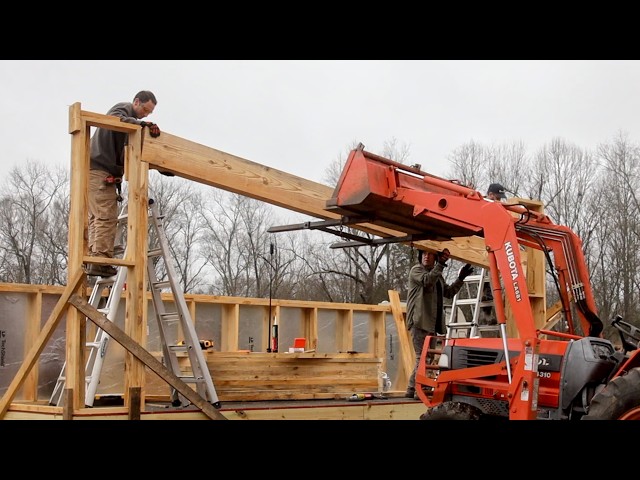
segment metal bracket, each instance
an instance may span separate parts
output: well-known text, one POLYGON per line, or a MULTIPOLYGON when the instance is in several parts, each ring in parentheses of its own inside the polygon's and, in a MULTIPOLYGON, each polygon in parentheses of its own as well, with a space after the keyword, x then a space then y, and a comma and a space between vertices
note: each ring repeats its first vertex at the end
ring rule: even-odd
POLYGON ((298 224, 294 224, 270 227, 267 231, 269 233, 276 233, 288 231, 301 230, 305 229, 316 230, 316 229, 333 232, 327 228, 364 223, 372 223, 374 219, 361 217, 352 217, 344 216, 339 219, 328 220, 315 222, 306 222, 298 224))
POLYGON ((344 216, 339 219, 311 222, 270 227, 267 231, 269 233, 276 233, 288 231, 302 230, 306 229, 311 230, 320 230, 352 241, 339 242, 329 245, 331 249, 364 246, 374 246, 392 243, 402 243, 433 239, 439 238, 429 233, 415 234, 398 237, 387 237, 374 239, 346 232, 341 227, 364 223, 373 223, 375 219, 370 217, 354 217, 344 216), (340 227, 338 231, 331 227, 340 227))
POLYGON ((365 246, 365 245, 372 246, 394 243, 403 243, 434 239, 433 235, 425 233, 426 234, 415 234, 398 237, 390 237, 374 239, 369 239, 365 237, 353 236, 355 241, 349 242, 338 242, 330 245, 331 249, 365 246))

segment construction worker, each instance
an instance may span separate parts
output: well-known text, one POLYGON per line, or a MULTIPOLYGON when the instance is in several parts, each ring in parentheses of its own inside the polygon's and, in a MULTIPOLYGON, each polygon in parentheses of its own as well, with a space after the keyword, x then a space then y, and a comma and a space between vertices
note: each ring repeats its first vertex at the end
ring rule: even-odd
POLYGON ((426 337, 445 333, 446 329, 444 311, 443 297, 453 298, 463 285, 465 278, 473 272, 473 265, 467 264, 461 268, 458 278, 450 285, 445 282, 442 274, 450 255, 450 251, 446 248, 438 253, 418 251, 418 263, 412 266, 409 273, 409 287, 407 299, 406 322, 407 328, 410 332, 415 352, 415 365, 410 377, 405 395, 408 398, 418 398, 415 389, 415 380, 416 372, 426 337))
MULTIPOLYGON (((89 213, 88 236, 89 256, 113 258, 115 239, 117 231, 118 201, 121 201, 120 190, 124 169, 124 149, 129 134, 98 127, 91 139, 90 150, 90 168, 88 192, 88 209, 89 213)), ((150 91, 144 89, 135 95, 132 102, 123 102, 115 104, 106 114, 119 117, 121 121, 148 127, 151 137, 159 137, 160 129, 155 123, 141 121, 153 112, 157 104, 156 96, 150 91)), ((88 275, 101 276, 105 277, 115 275, 118 271, 111 265, 90 264, 85 268, 88 275)))
MULTIPOLYGON (((502 202, 507 198, 505 187, 499 183, 491 183, 488 188, 486 198, 493 201, 502 202)), ((487 306, 482 308, 482 312, 483 316, 480 324, 486 325, 488 324, 492 325, 497 323, 495 316, 495 311, 494 307, 487 306)), ((493 294, 493 290, 490 282, 485 282, 483 285, 483 293, 482 302, 494 302, 493 294)))
POLYGON ((491 200, 500 202, 506 198, 506 191, 505 187, 498 183, 493 183, 489 185, 486 197, 491 200))

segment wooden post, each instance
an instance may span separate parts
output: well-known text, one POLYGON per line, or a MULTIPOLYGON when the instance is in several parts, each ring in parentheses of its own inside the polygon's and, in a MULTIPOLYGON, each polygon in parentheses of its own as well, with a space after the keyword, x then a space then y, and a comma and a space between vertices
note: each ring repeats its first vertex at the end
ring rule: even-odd
MULTIPOLYGON (((127 233, 127 246, 124 259, 128 264, 126 298, 125 333, 140 345, 146 345, 147 309, 146 293, 147 289, 147 263, 148 237, 147 233, 149 205, 148 192, 148 164, 140 162, 141 144, 142 140, 141 129, 129 134, 129 143, 126 148, 125 172, 128 184, 128 195, 127 212, 128 216, 127 233)), ((144 409, 144 405, 133 405, 132 401, 145 403, 142 395, 135 399, 129 398, 129 393, 139 387, 144 387, 145 375, 144 365, 133 355, 128 352, 125 356, 125 403, 131 411, 144 409)))
POLYGON ((400 359, 398 373, 393 388, 397 390, 405 390, 408 385, 408 381, 415 365, 415 350, 409 333, 406 326, 398 292, 394 290, 389 290, 388 293, 391 306, 391 310, 397 330, 400 347, 400 359))
POLYGON ((141 420, 141 407, 144 403, 142 396, 142 387, 129 387, 129 403, 128 416, 128 420, 141 420))
MULTIPOLYGON (((68 283, 72 276, 83 269, 83 257, 87 249, 87 240, 85 236, 85 227, 88 221, 88 213, 87 208, 88 198, 89 158, 90 129, 83 118, 79 103, 74 103, 69 110, 69 132, 72 136, 71 151, 70 180, 70 202, 68 244, 68 283)), ((80 313, 76 309, 70 308, 67 313, 66 336, 66 346, 65 387, 73 391, 73 409, 83 408, 85 404, 85 364, 86 322, 80 313)), ((85 287, 85 280, 84 275, 74 294, 84 295, 85 287)))
POLYGON ((381 371, 386 371, 386 344, 385 340, 386 336, 386 329, 385 322, 386 312, 370 312, 370 318, 367 339, 368 337, 368 352, 373 354, 376 357, 382 358, 381 371))
MULTIPOLYGON (((34 294, 29 294, 28 299, 25 334, 24 342, 25 348, 25 352, 29 350, 30 346, 34 344, 39 332, 40 328, 42 312, 42 292, 39 291, 34 294)), ((39 374, 37 363, 31 370, 25 382, 23 389, 23 398, 27 401, 37 401, 38 382, 39 374)))
POLYGON ((336 349, 340 352, 348 352, 353 350, 353 310, 337 310, 336 329, 336 349))
POLYGON ((62 393, 64 401, 63 402, 63 407, 62 416, 63 420, 73 420, 73 411, 74 413, 73 398, 74 398, 73 389, 69 388, 65 388, 62 393))
MULTIPOLYGON (((239 343, 238 335, 239 323, 239 304, 230 305, 226 304, 222 306, 221 327, 221 344, 220 351, 237 351, 239 343)), ((269 332, 263 340, 263 346, 266 352, 266 347, 269 337, 269 332)), ((263 328, 264 331, 267 328, 263 328)))
POLYGON ((312 308, 303 308, 303 334, 307 341, 306 344, 306 349, 316 351, 318 347, 318 307, 312 308))

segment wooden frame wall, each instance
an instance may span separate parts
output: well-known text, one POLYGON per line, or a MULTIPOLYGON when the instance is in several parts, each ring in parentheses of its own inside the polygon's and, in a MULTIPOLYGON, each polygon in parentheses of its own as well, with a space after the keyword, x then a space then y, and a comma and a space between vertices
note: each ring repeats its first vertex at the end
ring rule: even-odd
MULTIPOLYGON (((256 345, 256 352, 266 352, 269 335, 268 319, 270 309, 278 313, 281 328, 288 326, 290 322, 298 323, 300 332, 306 340, 306 350, 316 351, 318 346, 318 316, 329 317, 336 323, 335 337, 336 355, 353 350, 353 321, 356 317, 367 322, 367 343, 366 350, 358 352, 356 356, 368 355, 380 359, 380 369, 388 372, 386 339, 387 335, 386 322, 391 316, 397 329, 400 356, 392 390, 405 390, 406 380, 413 367, 413 352, 408 356, 403 352, 408 352, 408 335, 404 326, 404 306, 400 303, 397 291, 389 291, 391 302, 377 305, 273 299, 206 295, 202 294, 185 294, 185 300, 194 322, 198 326, 198 313, 209 305, 220 305, 221 345, 214 345, 217 353, 240 352, 238 343, 240 320, 250 310, 261 309, 262 313, 255 316, 261 326, 262 343, 256 345)), ((42 286, 26 284, 0 283, 0 294, 24 295, 28 313, 24 323, 25 337, 24 346, 25 364, 29 364, 30 373, 24 377, 22 393, 19 397, 21 401, 37 402, 38 378, 37 355, 31 352, 35 344, 40 346, 39 356, 46 343, 43 339, 42 332, 46 333, 48 339, 55 328, 51 320, 41 329, 41 317, 48 314, 50 319, 57 315, 60 319, 64 298, 78 289, 59 286, 42 286), (42 297, 45 295, 60 298, 52 312, 43 310, 42 297)), ((170 293, 162 293, 164 302, 170 302, 174 299, 170 293)), ((151 304, 151 293, 147 291, 145 295, 146 303, 151 304)), ((90 297, 91 288, 85 287, 84 298, 90 297)), ((286 352, 289 345, 281 344, 280 352, 286 352)), ((160 351, 152 353, 156 356, 162 356, 160 351)))

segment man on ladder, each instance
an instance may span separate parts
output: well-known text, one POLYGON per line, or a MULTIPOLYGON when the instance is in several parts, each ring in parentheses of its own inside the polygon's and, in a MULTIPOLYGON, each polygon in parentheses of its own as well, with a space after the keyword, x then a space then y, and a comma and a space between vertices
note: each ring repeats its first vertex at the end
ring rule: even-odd
MULTIPOLYGON (((195 383, 199 394, 219 409, 220 404, 182 293, 176 289, 175 273, 169 259, 169 252, 161 217, 151 199, 149 204, 153 212, 151 218, 159 244, 156 248, 149 247, 148 257, 164 259, 169 281, 164 283, 157 279, 152 265, 147 269, 163 346, 164 361, 182 381, 195 383), (169 345, 164 330, 164 323, 176 317, 180 320, 185 340, 179 344, 173 339, 169 345), (171 288, 178 311, 174 314, 165 311, 161 297, 161 289, 167 286, 171 288), (183 375, 175 354, 180 351, 187 351, 192 372, 183 375)), ((120 222, 126 215, 118 216, 118 202, 122 202, 121 187, 125 161, 125 147, 129 134, 104 128, 97 128, 91 139, 90 152, 90 174, 88 192, 89 225, 88 232, 89 257, 114 258, 116 239, 120 222)), ((103 277, 96 281, 90 304, 97 309, 101 301, 102 292, 106 287, 110 290, 107 307, 100 310, 110 321, 114 321, 120 296, 126 279, 126 268, 117 269, 111 265, 96 262, 85 265, 85 272, 90 276, 103 277)), ((121 121, 148 127, 151 137, 158 137, 161 132, 156 124, 140 120, 153 113, 158 101, 152 91, 142 90, 135 95, 132 102, 120 102, 113 106, 106 114, 119 117, 121 121)), ((105 332, 99 331, 94 341, 86 344, 91 353, 86 366, 87 404, 92 406, 109 337, 105 332)), ((58 405, 65 383, 65 364, 59 377, 50 402, 58 405)), ((173 392, 174 405, 179 402, 177 393, 173 392)), ((162 175, 173 176, 171 172, 159 170, 162 175)))
MULTIPOLYGON (((89 256, 108 258, 114 258, 114 246, 118 221, 118 202, 122 200, 120 191, 124 170, 125 154, 124 150, 129 134, 99 127, 91 138, 90 151, 90 168, 88 192, 88 207, 89 215, 88 234, 89 256)), ((121 102, 116 104, 106 114, 119 117, 122 122, 137 124, 143 127, 148 127, 151 137, 157 137, 161 134, 157 124, 140 120, 153 113, 157 102, 155 95, 151 92, 145 90, 137 93, 132 102, 121 102)), ((90 263, 86 268, 86 275, 108 277, 116 275, 117 271, 113 266, 90 263)))

